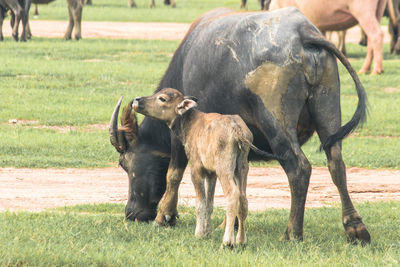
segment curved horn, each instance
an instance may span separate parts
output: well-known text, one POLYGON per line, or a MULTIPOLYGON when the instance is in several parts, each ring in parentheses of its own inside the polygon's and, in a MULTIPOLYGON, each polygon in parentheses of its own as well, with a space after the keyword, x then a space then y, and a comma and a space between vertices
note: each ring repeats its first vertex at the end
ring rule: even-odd
POLYGON ((119 145, 117 133, 118 131, 118 117, 119 111, 123 97, 124 96, 121 96, 115 108, 110 120, 109 132, 110 136, 110 140, 111 144, 115 147, 118 152, 123 153, 119 145))
POLYGON ((124 136, 129 146, 134 146, 137 140, 138 136, 138 127, 136 115, 135 111, 132 109, 132 105, 133 101, 132 101, 123 109, 122 114, 121 122, 123 127, 122 129, 124 132, 124 136))

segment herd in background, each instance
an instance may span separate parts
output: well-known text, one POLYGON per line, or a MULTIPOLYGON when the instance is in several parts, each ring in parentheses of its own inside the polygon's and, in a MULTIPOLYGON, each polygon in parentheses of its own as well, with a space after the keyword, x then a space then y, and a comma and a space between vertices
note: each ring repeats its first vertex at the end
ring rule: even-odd
MULTIPOLYGON (((55 0, 0 0, 0 41, 4 40, 3 39, 2 27, 4 18, 6 17, 7 11, 10 11, 11 17, 10 22, 12 29, 12 36, 15 41, 19 40, 18 32, 19 24, 22 20, 22 31, 20 37, 20 41, 26 41, 32 36, 29 24, 29 12, 31 3, 38 4, 47 4, 55 0)), ((81 31, 82 9, 82 4, 81 0, 67 0, 68 9, 69 15, 69 21, 66 32, 63 38, 67 40, 71 39, 73 29, 75 28, 75 39, 77 40, 81 39, 81 31)), ((37 14, 37 6, 35 10, 37 14)))
MULTIPOLYGON (((390 49, 391 53, 400 54, 400 0, 373 0, 369 1, 357 0, 346 0, 330 1, 323 4, 319 1, 315 0, 259 0, 261 10, 273 10, 284 7, 293 6, 297 7, 324 35, 327 32, 338 31, 339 49, 346 55, 345 42, 346 30, 359 23, 362 30, 363 38, 360 42, 361 45, 367 45, 367 56, 359 73, 365 73, 370 71, 372 61, 374 61, 374 68, 371 74, 379 74, 383 72, 382 59, 382 51, 384 34, 380 26, 380 21, 383 15, 389 16, 389 32, 391 36, 390 49)), ((32 34, 29 25, 29 11, 31 3, 35 4, 35 9, 34 14, 38 15, 37 4, 47 4, 55 0, 0 0, 0 41, 3 40, 2 25, 7 11, 10 11, 11 17, 12 36, 14 40, 18 41, 18 29, 20 21, 22 21, 22 32, 20 38, 21 42, 31 38, 32 34)), ((68 40, 72 38, 72 32, 75 27, 75 33, 74 38, 77 40, 81 39, 81 30, 82 10, 83 4, 92 5, 92 0, 67 0, 69 17, 69 21, 64 39, 68 40)), ((175 0, 164 0, 164 4, 172 7, 176 7, 175 0)), ((247 0, 241 0, 241 8, 247 9, 247 0)), ((136 7, 135 0, 129 0, 128 7, 136 7)), ((150 7, 155 7, 155 0, 150 0, 150 7)))

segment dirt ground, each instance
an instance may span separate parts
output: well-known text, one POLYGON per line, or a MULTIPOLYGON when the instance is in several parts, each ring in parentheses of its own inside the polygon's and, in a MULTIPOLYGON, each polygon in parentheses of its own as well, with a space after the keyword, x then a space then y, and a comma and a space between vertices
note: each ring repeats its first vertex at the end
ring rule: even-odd
MULTIPOLYGON (((87 203, 99 203, 103 202, 126 203, 128 183, 127 176, 121 168, 89 169, 28 169, 0 168, 0 211, 9 210, 21 210, 38 211, 48 208, 59 206, 87 203)), ((183 38, 190 24, 168 23, 136 23, 114 22, 83 22, 82 29, 83 38, 158 39, 178 40, 183 38)), ((281 168, 251 168, 248 179, 248 188, 247 192, 250 210, 262 210, 268 208, 290 208, 290 194, 287 179, 281 168)), ((354 201, 400 200, 400 171, 392 170, 369 170, 357 168, 347 168, 349 191, 354 201)), ((314 168, 309 189, 307 201, 307 207, 317 207, 340 202, 336 188, 331 181, 327 168, 314 168)), ((41 21, 32 19, 30 23, 32 31, 34 37, 47 37, 62 38, 68 22, 56 21, 41 21)), ((195 195, 188 170, 186 172, 180 190, 179 204, 194 205, 195 195)), ((359 27, 353 27, 347 37, 347 42, 358 42, 360 34, 359 27)), ((224 206, 225 202, 220 185, 217 183, 215 205, 224 206)), ((4 26, 3 31, 5 36, 11 36, 10 27, 4 26)), ((388 42, 389 38, 385 30, 385 42, 388 42)))
MULTIPOLYGON (((148 22, 144 23, 136 22, 102 22, 82 21, 82 38, 107 38, 130 39, 152 39, 156 40, 160 39, 167 40, 181 40, 189 28, 190 24, 178 23, 154 23, 148 22)), ((63 38, 67 25, 67 21, 47 21, 35 20, 31 18, 30 21, 30 25, 33 37, 40 37, 63 38)), ((346 42, 351 43, 358 43, 360 39, 360 28, 356 26, 348 30, 346 37, 346 42)), ((11 28, 6 26, 9 23, 4 23, 3 30, 4 36, 11 36, 11 28)), ((387 27, 382 26, 385 33, 384 42, 386 43, 390 41, 390 37, 388 33, 387 27)), ((337 41, 337 35, 333 34, 332 39, 333 43, 337 41)))
MULTIPOLYGON (((120 168, 90 169, 28 169, 0 168, 0 211, 9 210, 21 210, 38 211, 52 207, 88 203, 102 203, 106 202, 119 203, 126 203, 128 186, 128 179, 126 173, 120 168)), ((251 168, 249 174, 247 192, 249 203, 249 209, 255 211, 263 210, 267 208, 290 208, 290 194, 287 179, 282 169, 277 168, 251 168)), ((400 200, 400 170, 369 170, 357 168, 347 168, 349 191, 354 201, 400 200)), ((332 182, 327 168, 313 168, 307 201, 307 207, 317 207, 331 205, 340 201, 336 188, 332 182)), ((195 193, 190 179, 189 170, 187 170, 181 183, 179 200, 180 204, 193 206, 195 202, 195 193)), ((226 203, 219 183, 218 182, 214 201, 217 206, 222 206, 226 203)))

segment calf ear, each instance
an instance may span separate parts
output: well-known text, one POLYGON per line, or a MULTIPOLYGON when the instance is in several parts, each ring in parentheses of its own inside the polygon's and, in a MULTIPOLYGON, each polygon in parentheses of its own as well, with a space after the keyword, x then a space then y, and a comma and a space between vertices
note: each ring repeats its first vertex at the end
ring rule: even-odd
POLYGON ((177 106, 176 111, 179 115, 182 115, 187 111, 192 108, 197 107, 197 103, 194 100, 190 99, 185 99, 177 106))

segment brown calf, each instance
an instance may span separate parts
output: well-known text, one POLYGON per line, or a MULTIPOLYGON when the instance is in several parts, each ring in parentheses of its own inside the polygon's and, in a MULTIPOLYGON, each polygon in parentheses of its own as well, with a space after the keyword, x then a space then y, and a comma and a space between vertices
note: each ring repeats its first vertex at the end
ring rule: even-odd
POLYGON ((235 218, 238 217, 239 226, 235 242, 242 245, 246 243, 246 237, 244 225, 248 210, 248 204, 246 196, 246 188, 248 169, 248 155, 250 148, 269 157, 273 156, 256 148, 252 145, 253 135, 239 115, 223 115, 215 113, 204 113, 193 108, 197 106, 196 100, 191 97, 186 97, 176 89, 166 88, 149 97, 136 98, 132 105, 134 110, 145 115, 165 122, 182 143, 192 166, 191 172, 196 194, 196 208, 197 218, 195 235, 199 237, 211 235, 211 218, 216 180, 218 176, 224 193, 228 200, 226 212, 226 226, 222 246, 235 246, 234 231, 235 218))

